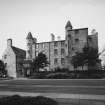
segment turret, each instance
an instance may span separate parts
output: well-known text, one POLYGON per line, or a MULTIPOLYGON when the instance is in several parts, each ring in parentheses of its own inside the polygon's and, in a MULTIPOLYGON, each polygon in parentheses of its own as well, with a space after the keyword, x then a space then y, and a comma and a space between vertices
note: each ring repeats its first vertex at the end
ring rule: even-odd
POLYGON ((55 36, 52 32, 51 35, 51 41, 55 41, 55 36))
POLYGON ((32 39, 33 37, 32 38, 32 34, 33 33, 29 32, 26 38, 27 39, 32 39))
POLYGON ((72 22, 68 21, 65 27, 65 37, 66 43, 65 41, 66 46, 65 44, 66 48, 65 46, 66 50, 65 48, 66 54, 66 56, 70 55, 71 51, 72 41, 72 28, 73 28, 71 23, 72 22))
POLYGON ((32 59, 32 46, 34 41, 32 36, 31 32, 29 32, 26 38, 27 43, 26 41, 27 45, 26 58, 27 59, 32 59))
POLYGON ((72 22, 68 21, 65 27, 65 30, 71 30, 73 28, 71 23, 72 22))
POLYGON ((36 38, 33 38, 33 42, 32 49, 32 59, 35 59, 36 55, 36 52, 37 40, 36 38))
POLYGON ((69 21, 68 21, 65 27, 65 31, 66 37, 65 35, 66 40, 71 37, 71 32, 73 27, 72 26, 71 22, 69 21))

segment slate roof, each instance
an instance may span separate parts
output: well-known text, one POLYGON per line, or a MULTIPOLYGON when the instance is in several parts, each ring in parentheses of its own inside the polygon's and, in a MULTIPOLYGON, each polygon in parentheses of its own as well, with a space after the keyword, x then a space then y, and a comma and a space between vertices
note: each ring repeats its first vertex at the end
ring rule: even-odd
POLYGON ((26 55, 26 51, 22 49, 12 46, 13 47, 11 47, 16 55, 20 57, 24 57, 25 59, 26 55))

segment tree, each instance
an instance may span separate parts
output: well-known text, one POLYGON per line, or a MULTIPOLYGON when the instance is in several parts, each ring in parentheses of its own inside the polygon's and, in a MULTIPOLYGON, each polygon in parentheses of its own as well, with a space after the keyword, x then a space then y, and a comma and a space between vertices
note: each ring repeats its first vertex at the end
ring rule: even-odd
POLYGON ((80 66, 81 66, 83 70, 84 62, 84 53, 76 52, 76 55, 72 56, 71 62, 74 67, 74 69, 75 69, 80 66))
POLYGON ((1 59, 0 61, 0 75, 3 76, 1 75, 5 74, 5 65, 3 61, 1 59))
POLYGON ((98 51, 98 50, 91 47, 84 47, 83 50, 83 52, 76 52, 76 55, 73 56, 71 60, 71 62, 75 69, 76 68, 79 66, 81 66, 83 68, 84 65, 87 64, 90 71, 91 67, 96 66, 96 64, 100 62, 98 51))
POLYGON ((84 58, 84 63, 88 65, 89 70, 90 70, 95 66, 96 66, 97 63, 100 63, 99 55, 98 51, 99 50, 91 47, 85 47, 83 48, 84 58))
POLYGON ((49 63, 48 63, 46 55, 41 52, 38 54, 38 57, 37 55, 33 62, 33 67, 34 71, 39 71, 40 68, 42 68, 42 69, 47 66, 48 66, 49 63))

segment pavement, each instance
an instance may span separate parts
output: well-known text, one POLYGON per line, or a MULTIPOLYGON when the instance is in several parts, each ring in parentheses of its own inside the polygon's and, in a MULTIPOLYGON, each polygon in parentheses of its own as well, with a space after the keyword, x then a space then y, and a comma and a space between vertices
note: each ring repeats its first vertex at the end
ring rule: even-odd
POLYGON ((62 99, 79 99, 92 100, 98 100, 103 101, 101 100, 105 101, 105 95, 96 95, 84 94, 86 95, 82 94, 70 94, 56 93, 38 93, 24 92, 20 92, 6 91, 0 91, 0 96, 10 96, 14 95, 27 96, 33 96, 31 97, 38 96, 43 96, 51 98, 62 99))
MULTIPOLYGON (((70 105, 70 102, 72 102, 74 99, 74 103, 76 103, 76 99, 78 104, 78 101, 79 103, 81 99, 82 103, 84 100, 84 104, 83 105, 105 105, 105 80, 101 79, 93 80, 95 79, 89 80, 70 80, 39 80, 41 79, 35 80, 30 80, 25 78, 21 78, 21 79, 12 80, 8 80, 0 81, 0 96, 10 96, 14 95, 27 96, 33 96, 31 97, 39 96, 43 96, 56 99, 63 103, 68 103, 66 104, 60 104, 63 105, 70 105), (67 101, 70 100, 69 102, 67 101), (101 102, 102 104, 99 103, 101 102), (38 91, 39 90, 41 91, 38 91), (96 103, 97 101, 97 104, 96 103), (87 104, 88 103, 90 104, 87 104)), ((71 105, 75 105, 76 104, 71 104, 71 105)))

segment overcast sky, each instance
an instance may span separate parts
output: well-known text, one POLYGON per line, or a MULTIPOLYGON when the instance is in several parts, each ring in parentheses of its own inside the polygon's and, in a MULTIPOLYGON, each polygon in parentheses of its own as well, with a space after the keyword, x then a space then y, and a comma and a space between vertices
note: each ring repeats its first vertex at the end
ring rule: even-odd
POLYGON ((64 39, 65 35, 65 31, 64 28, 66 24, 67 21, 70 20, 74 28, 89 28, 89 33, 90 33, 92 29, 96 29, 96 30, 99 34, 99 48, 102 49, 105 44, 105 0, 0 0, 0 58, 5 49, 7 45, 7 40, 8 38, 12 38, 13 40, 13 45, 23 49, 26 49, 26 37, 29 31, 31 31, 34 37, 38 38, 38 42, 46 41, 50 41, 51 40, 50 35, 50 33, 54 33, 56 36, 61 36, 61 39, 64 39))

